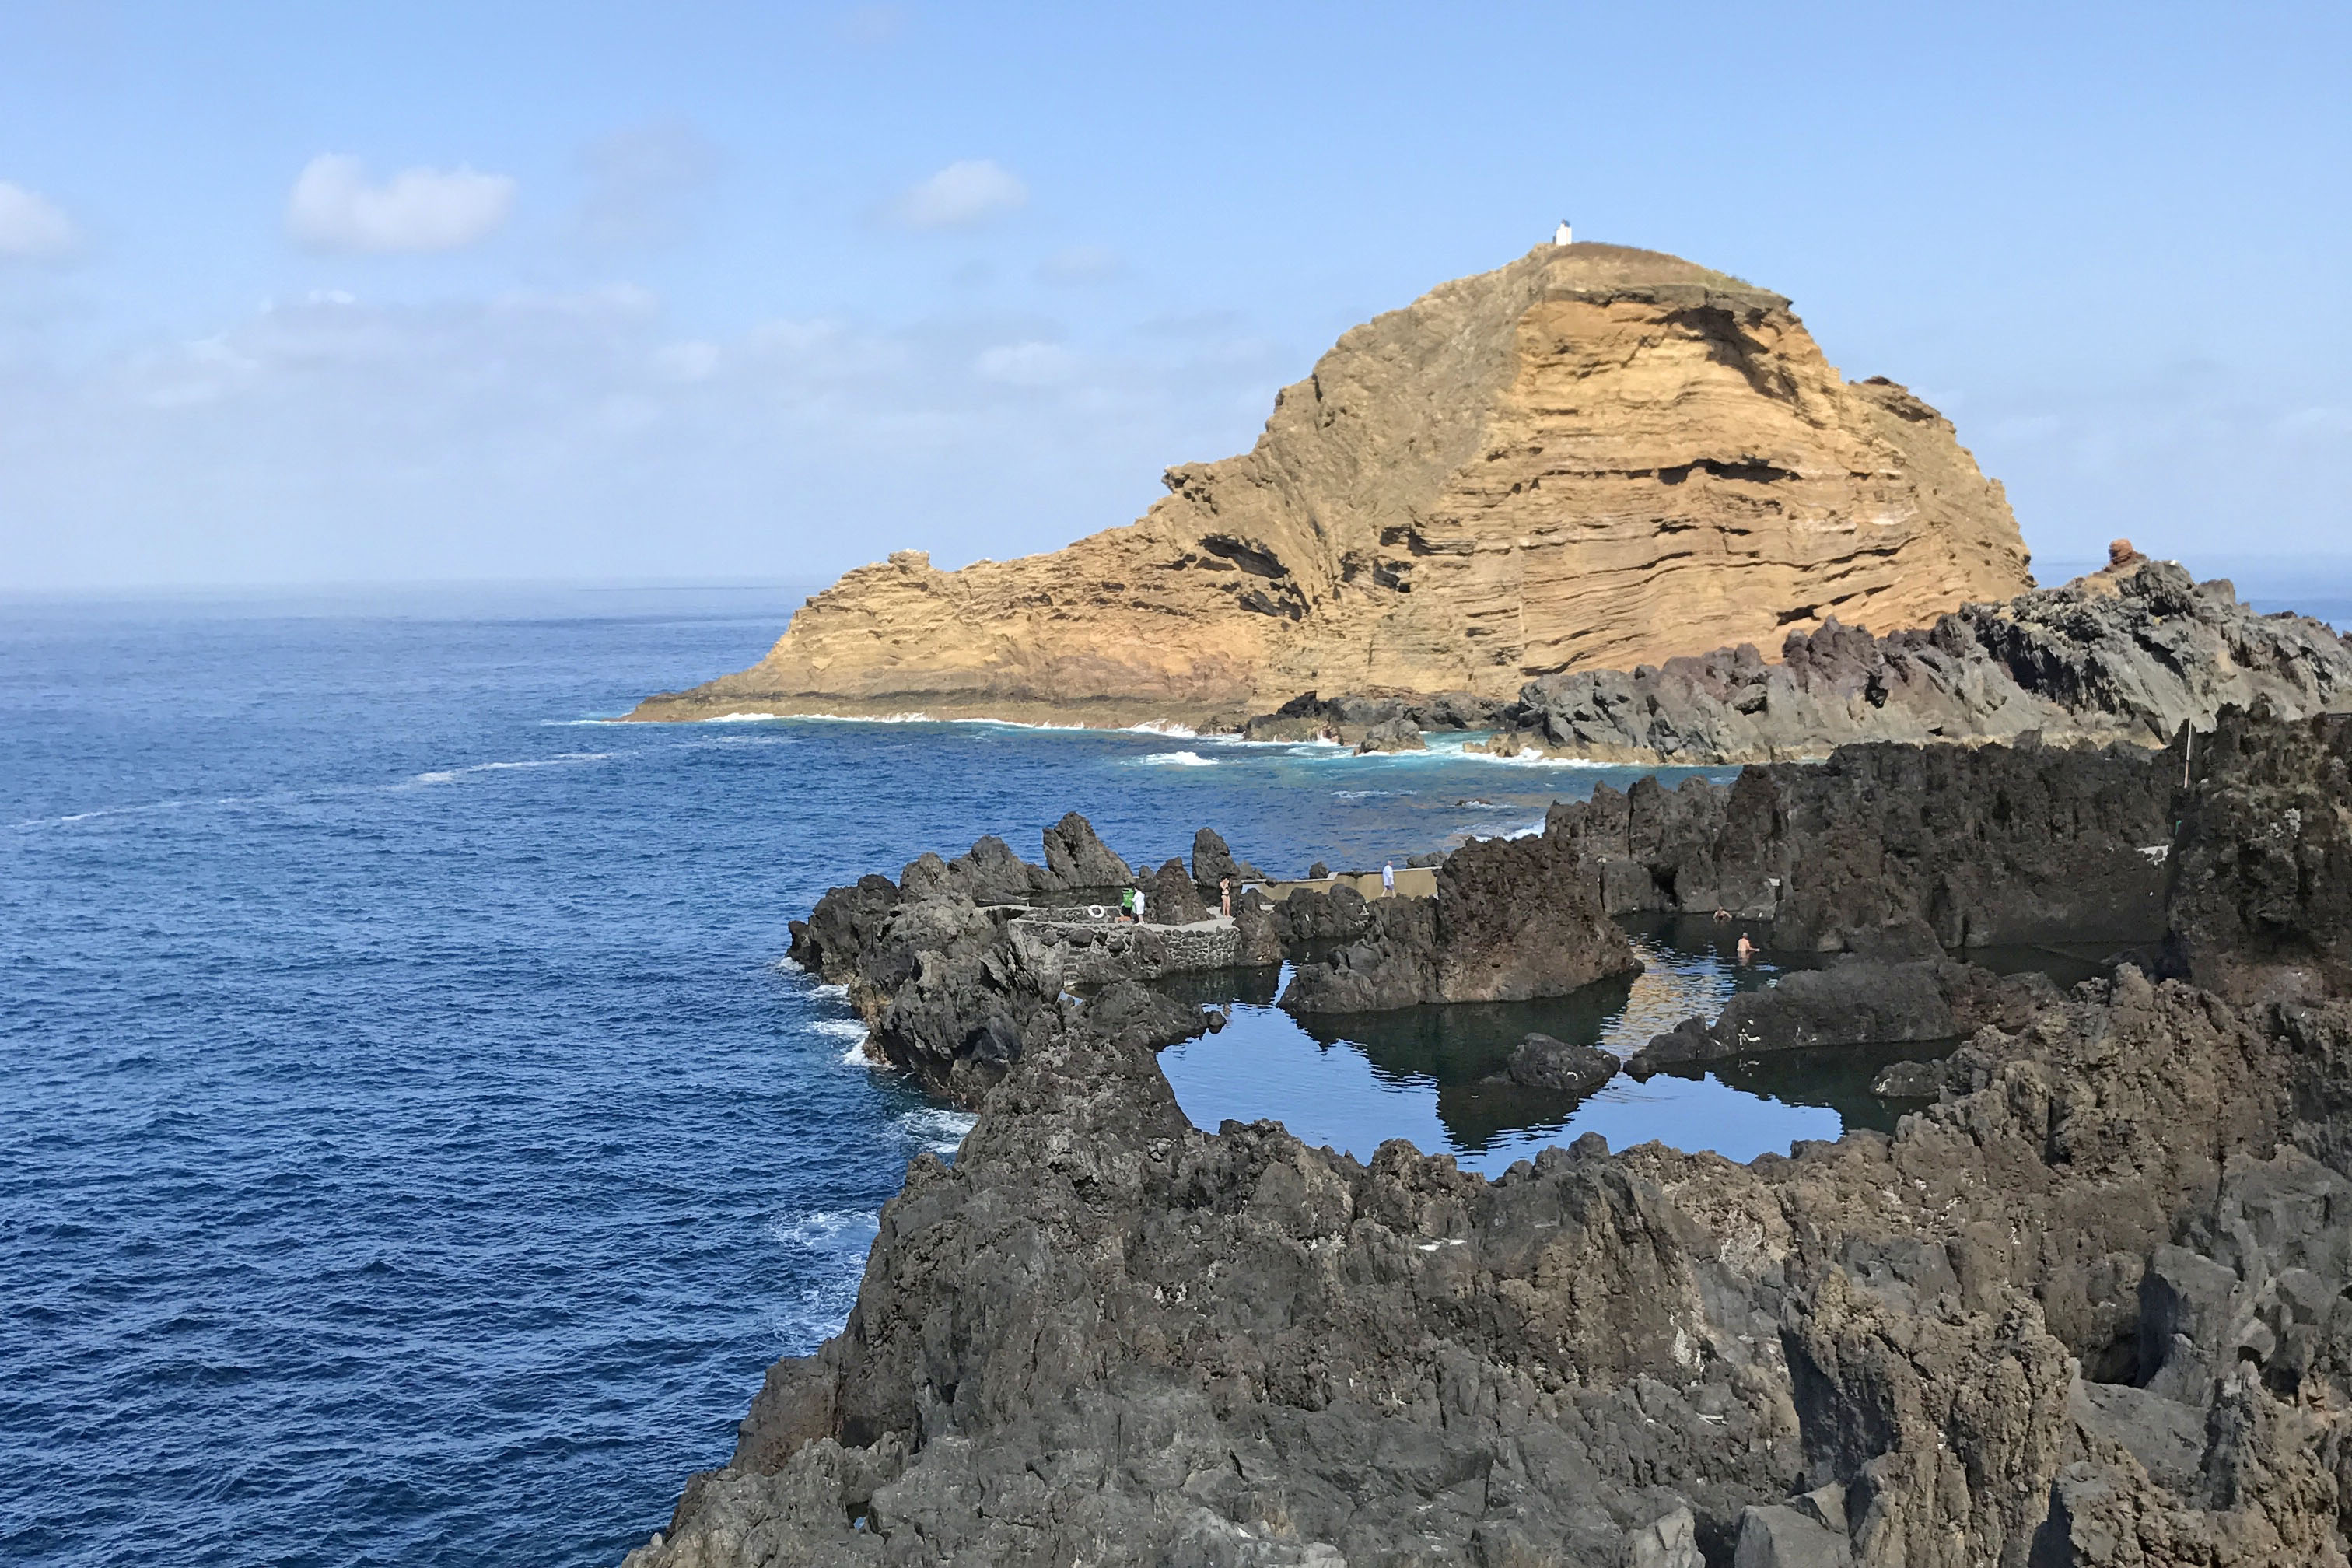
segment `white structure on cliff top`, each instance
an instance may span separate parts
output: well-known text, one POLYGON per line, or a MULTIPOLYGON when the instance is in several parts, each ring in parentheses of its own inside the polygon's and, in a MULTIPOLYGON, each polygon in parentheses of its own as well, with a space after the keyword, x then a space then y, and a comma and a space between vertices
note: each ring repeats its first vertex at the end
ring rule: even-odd
POLYGON ((1563 219, 1559 225, 1554 237, 1554 245, 1565 247, 1572 244, 1572 229, 1570 221, 1563 219))

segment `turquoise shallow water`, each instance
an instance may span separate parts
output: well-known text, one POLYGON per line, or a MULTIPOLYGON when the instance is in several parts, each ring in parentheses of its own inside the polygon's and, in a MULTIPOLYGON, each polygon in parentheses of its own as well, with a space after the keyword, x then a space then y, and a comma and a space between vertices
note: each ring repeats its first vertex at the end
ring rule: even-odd
MULTIPOLYGON (((844 1058, 859 1033, 840 998, 778 963, 787 927, 827 886, 994 831, 1033 855, 1041 826, 1076 807, 1129 858, 1167 858, 1208 823, 1268 869, 1355 864, 1537 824, 1547 802, 1625 771, 1512 765, 1458 754, 1360 760, 1328 748, 1248 748, 1154 734, 1040 732, 992 725, 750 722, 657 728, 602 723, 641 693, 751 661, 790 613, 789 595, 548 595, 377 602, 0 606, 0 1561, 47 1564, 608 1563, 663 1521, 687 1471, 719 1461, 767 1362, 810 1348, 845 1316, 879 1208, 919 1149, 951 1150, 969 1121, 844 1058)), ((1624 1036, 1704 1008, 1739 979, 1710 954, 1659 947, 1661 963, 1633 990, 1528 1016, 1407 1017, 1311 1037, 1258 998, 1241 1002, 1235 1028, 1171 1054, 1170 1075, 1197 1121, 1278 1114, 1310 1139, 1362 1151, 1399 1135, 1486 1169, 1591 1127, 1621 1145, 1653 1134, 1742 1154, 1838 1129, 1801 1083, 1623 1085, 1569 1116, 1478 1086, 1521 1026, 1624 1036)))

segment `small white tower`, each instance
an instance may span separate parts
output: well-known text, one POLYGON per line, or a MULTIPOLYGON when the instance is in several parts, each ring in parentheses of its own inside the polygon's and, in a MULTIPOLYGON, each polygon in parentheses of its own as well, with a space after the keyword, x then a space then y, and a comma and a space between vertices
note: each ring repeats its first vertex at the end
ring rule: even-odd
POLYGON ((1564 247, 1573 244, 1572 230, 1570 221, 1563 219, 1559 225, 1554 237, 1554 245, 1564 247))

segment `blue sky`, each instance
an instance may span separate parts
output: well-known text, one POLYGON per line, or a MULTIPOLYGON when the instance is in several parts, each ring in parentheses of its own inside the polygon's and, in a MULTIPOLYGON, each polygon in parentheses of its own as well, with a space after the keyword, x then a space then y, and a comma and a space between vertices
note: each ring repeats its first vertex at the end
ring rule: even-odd
POLYGON ((1245 449, 1272 401, 1349 324, 1522 253, 1568 214, 1582 237, 1670 249, 1789 294, 1835 364, 1906 382, 1952 416, 2046 561, 2086 558, 2116 533, 2196 563, 2352 551, 2352 336, 2342 292, 2352 273, 2352 11, 2345 7, 1737 7, 1024 6, 53 5, 0 0, 0 588, 533 577, 812 580, 908 545, 951 563, 1045 548, 1139 514, 1166 466, 1245 449))

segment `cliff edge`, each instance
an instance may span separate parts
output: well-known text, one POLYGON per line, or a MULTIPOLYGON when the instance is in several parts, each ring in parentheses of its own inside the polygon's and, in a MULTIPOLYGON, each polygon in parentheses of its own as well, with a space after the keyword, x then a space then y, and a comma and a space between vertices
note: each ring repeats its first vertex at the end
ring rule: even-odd
POLYGON ((940 572, 912 550, 855 571, 807 602, 767 657, 749 670, 641 703, 633 718, 688 720, 732 710, 1035 718, 1108 723, 1247 716, 1306 690, 1463 691, 1505 700, 1528 681, 1579 668, 1628 668, 1825 625, 1922 626, 1968 602, 2005 599, 2031 586, 2025 549, 1999 483, 1984 478, 1944 417, 1891 381, 1843 382, 1781 297, 1668 255, 1612 245, 1543 246, 1500 269, 1449 283, 1344 335, 1305 380, 1280 392, 1264 434, 1247 455, 1168 470, 1169 493, 1141 519, 1045 554, 940 572))

